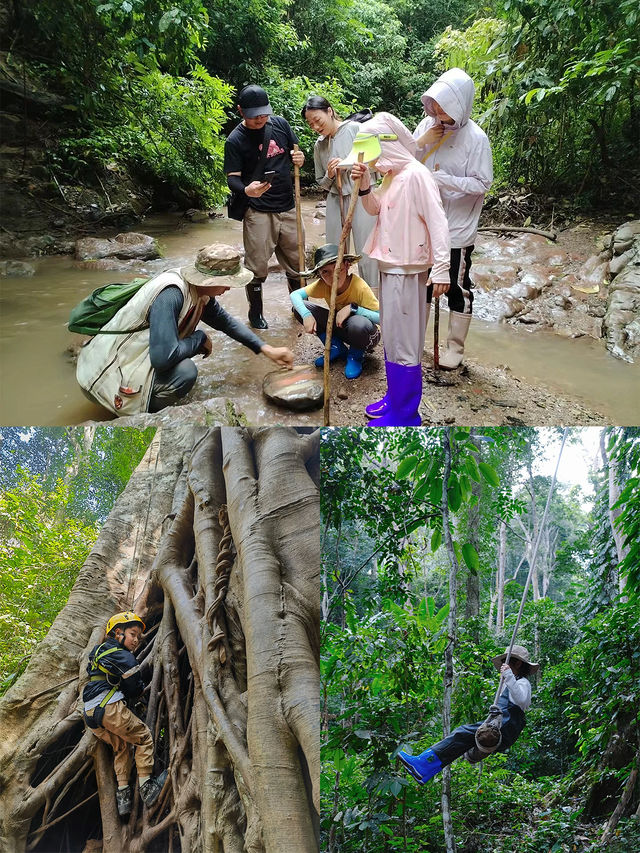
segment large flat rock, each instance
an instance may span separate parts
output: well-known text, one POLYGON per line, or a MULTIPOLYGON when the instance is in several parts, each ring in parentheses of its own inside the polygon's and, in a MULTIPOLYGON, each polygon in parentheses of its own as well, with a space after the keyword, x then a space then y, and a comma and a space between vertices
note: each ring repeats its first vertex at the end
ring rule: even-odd
POLYGON ((295 367, 291 370, 284 369, 271 372, 266 375, 263 381, 263 391, 268 400, 280 406, 298 411, 309 409, 318 408, 323 405, 323 374, 310 364, 295 367))

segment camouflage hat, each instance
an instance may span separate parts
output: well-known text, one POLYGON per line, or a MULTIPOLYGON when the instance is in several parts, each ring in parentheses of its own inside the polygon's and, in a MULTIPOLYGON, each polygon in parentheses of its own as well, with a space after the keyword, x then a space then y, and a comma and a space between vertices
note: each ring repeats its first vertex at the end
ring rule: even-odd
POLYGON ((214 243, 200 249, 193 264, 187 265, 180 269, 180 273, 187 283, 193 286, 200 287, 220 286, 234 288, 244 287, 253 277, 253 273, 244 267, 241 262, 238 250, 231 246, 219 243, 214 243))

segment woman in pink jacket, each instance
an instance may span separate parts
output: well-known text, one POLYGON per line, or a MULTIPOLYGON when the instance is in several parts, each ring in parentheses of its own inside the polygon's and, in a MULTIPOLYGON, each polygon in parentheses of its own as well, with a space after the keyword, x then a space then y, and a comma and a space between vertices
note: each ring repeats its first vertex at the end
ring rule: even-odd
POLYGON ((428 312, 426 286, 433 283, 435 297, 448 291, 450 251, 449 231, 438 188, 427 168, 415 159, 415 142, 407 128, 392 114, 381 112, 363 124, 349 156, 339 165, 351 167, 351 178, 361 178, 360 199, 366 211, 378 218, 362 251, 378 262, 380 273, 380 312, 387 381, 387 393, 382 399, 367 406, 366 412, 377 426, 416 426, 421 424, 419 409, 422 393, 421 363, 428 312), (382 185, 374 193, 371 188, 369 166, 384 175, 382 185), (364 163, 356 163, 359 150, 365 152, 364 163))

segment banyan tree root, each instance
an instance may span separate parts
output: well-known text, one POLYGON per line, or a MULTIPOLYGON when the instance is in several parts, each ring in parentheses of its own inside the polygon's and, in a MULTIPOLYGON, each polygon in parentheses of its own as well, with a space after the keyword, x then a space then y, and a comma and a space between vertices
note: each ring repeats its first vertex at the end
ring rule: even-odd
POLYGON ((317 853, 319 810, 319 578, 318 435, 299 435, 295 430, 278 427, 259 429, 181 427, 164 435, 153 472, 147 461, 147 474, 125 491, 126 514, 116 506, 78 580, 53 636, 47 637, 45 655, 36 654, 27 671, 0 703, 0 722, 9 739, 0 746, 2 853, 52 853, 173 851, 183 853, 317 853), (147 684, 147 709, 138 707, 155 739, 155 773, 168 769, 168 779, 159 799, 150 810, 142 805, 133 770, 134 798, 132 814, 124 821, 117 816, 112 751, 84 728, 75 703, 85 677, 87 651, 100 640, 107 617, 126 606, 142 611, 148 627, 137 655, 147 684), (126 545, 127 541, 146 543, 143 555, 126 545), (136 601, 125 601, 127 588, 139 590, 136 601), (128 538, 123 543, 123 518, 127 519, 128 538))

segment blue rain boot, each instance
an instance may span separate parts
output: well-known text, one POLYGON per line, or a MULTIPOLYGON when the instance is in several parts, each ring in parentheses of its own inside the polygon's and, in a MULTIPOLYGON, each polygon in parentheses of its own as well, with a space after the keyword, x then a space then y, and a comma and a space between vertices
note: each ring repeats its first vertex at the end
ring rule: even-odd
POLYGON ((442 768, 442 764, 435 752, 431 749, 428 749, 417 756, 413 756, 401 750, 397 756, 401 762, 410 774, 419 784, 423 784, 435 776, 442 768))
MULTIPOLYGON (((330 364, 340 358, 345 358, 348 353, 348 348, 341 340, 333 338, 332 339, 330 351, 330 364)), ((315 360, 315 367, 321 369, 324 367, 324 354, 315 360)), ((326 333, 322 333, 317 335, 324 345, 326 342, 326 333)))
POLYGON ((357 349, 352 346, 349 348, 345 370, 344 372, 347 379, 355 379, 361 375, 363 367, 363 362, 365 351, 361 349, 357 349))
POLYGON ((395 426, 420 426, 421 420, 419 413, 419 407, 422 395, 422 380, 421 365, 403 365, 388 361, 387 366, 388 390, 388 410, 380 417, 372 421, 370 425, 378 427, 395 426))
MULTIPOLYGON (((389 405, 389 392, 387 389, 387 393, 379 400, 366 406, 365 411, 366 416, 371 419, 376 419, 381 417, 388 411, 389 405)), ((385 370, 387 378, 387 386, 389 386, 389 371, 388 367, 389 363, 386 358, 386 352, 385 354, 385 370)))

